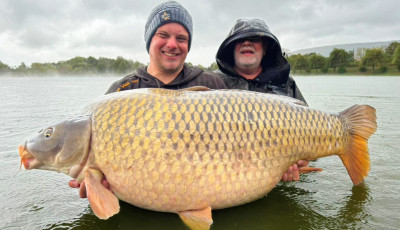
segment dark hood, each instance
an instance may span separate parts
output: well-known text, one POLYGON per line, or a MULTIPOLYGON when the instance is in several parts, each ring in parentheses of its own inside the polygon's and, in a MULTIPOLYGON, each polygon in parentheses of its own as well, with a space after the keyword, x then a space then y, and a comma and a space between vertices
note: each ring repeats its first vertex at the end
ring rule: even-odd
POLYGON ((141 84, 145 84, 145 87, 154 88, 180 88, 179 86, 185 85, 194 79, 202 73, 204 72, 203 70, 197 67, 190 68, 187 63, 185 63, 182 72, 171 82, 167 84, 165 84, 147 72, 147 67, 143 66, 138 68, 135 75, 139 78, 141 79, 141 84))
POLYGON ((240 39, 248 37, 261 36, 267 41, 267 53, 262 59, 263 73, 255 79, 260 82, 264 82, 272 84, 279 84, 286 83, 290 70, 290 66, 288 62, 282 54, 280 43, 274 34, 273 35, 263 20, 257 19, 238 19, 226 38, 222 43, 216 55, 216 61, 221 71, 226 74, 231 76, 240 77, 233 68, 234 64, 234 57, 233 53, 235 42, 240 39), (267 78, 269 79, 262 79, 267 78))

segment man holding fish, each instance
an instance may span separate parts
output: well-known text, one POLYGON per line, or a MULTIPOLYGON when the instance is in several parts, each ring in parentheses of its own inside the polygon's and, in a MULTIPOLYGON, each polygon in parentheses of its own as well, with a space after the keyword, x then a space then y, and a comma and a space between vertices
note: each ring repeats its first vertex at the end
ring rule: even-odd
MULTIPOLYGON (((262 20, 255 19, 251 20, 238 20, 227 39, 222 43, 217 55, 217 63, 224 74, 220 75, 210 72, 205 72, 199 68, 189 66, 184 62, 189 51, 193 33, 191 16, 183 6, 174 1, 169 1, 159 5, 152 10, 148 18, 145 28, 145 36, 146 46, 150 59, 149 66, 141 67, 135 72, 113 83, 105 94, 127 90, 141 88, 155 88, 178 89, 196 86, 205 86, 212 89, 223 89, 227 88, 238 89, 285 95, 305 101, 293 79, 289 78, 290 65, 282 55, 279 43, 275 36, 269 32, 268 28, 262 20), (227 60, 240 60, 240 50, 233 52, 229 49, 234 43, 249 47, 259 46, 268 48, 261 48, 262 54, 259 58, 258 67, 262 68, 261 62, 266 65, 271 62, 274 68, 266 67, 270 71, 260 71, 254 80, 245 80, 243 65, 236 64, 234 70, 227 60), (269 45, 265 45, 268 39, 269 45), (237 27, 242 30, 234 29, 237 27)), ((295 181, 300 179, 299 175, 300 169, 309 170, 307 161, 301 160, 296 164, 292 165, 282 177, 282 181, 295 181)), ((76 180, 70 180, 69 185, 74 188, 80 187, 80 194, 82 198, 86 197, 85 186, 81 186, 76 180)), ((108 182, 103 180, 104 186, 108 187, 108 182)))
MULTIPOLYGON (((270 84, 254 88, 251 81, 246 82, 249 90, 260 91, 271 90, 267 93, 244 91, 210 91, 205 87, 198 87, 181 90, 153 89, 136 89, 141 88, 161 88, 178 89, 201 85, 215 89, 226 88, 224 82, 213 73, 205 73, 184 63, 192 39, 191 18, 187 11, 178 3, 171 1, 157 6, 152 12, 146 25, 145 38, 150 57, 149 66, 114 83, 104 96, 88 106, 84 114, 47 127, 26 140, 18 147, 22 165, 27 169, 44 169, 62 172, 76 179, 69 182, 70 187, 80 187, 80 196, 88 198, 92 210, 100 219, 106 219, 120 212, 119 200, 144 208, 157 211, 177 213, 191 229, 209 229, 213 222, 211 210, 236 206, 250 202, 265 196, 281 180, 298 180, 299 169, 295 162, 304 167, 309 163, 300 159, 314 159, 337 154, 341 159, 355 185, 361 183, 369 172, 368 139, 377 129, 375 109, 367 105, 355 105, 337 114, 330 114, 307 107, 305 101, 270 94, 282 94, 301 99, 297 87, 287 77, 268 82, 258 76, 270 69, 260 68, 255 76, 247 78, 245 74, 235 76, 270 84)), ((265 53, 274 49, 253 36, 253 38, 244 37, 236 43, 234 72, 238 73, 250 66, 249 58, 264 59, 265 53)), ((219 67, 226 68, 221 57, 217 54, 219 67)), ((237 84, 234 88, 240 88, 244 85, 237 84)), ((228 85, 233 82, 224 79, 228 85)), ((316 170, 305 167, 308 171, 316 170)))

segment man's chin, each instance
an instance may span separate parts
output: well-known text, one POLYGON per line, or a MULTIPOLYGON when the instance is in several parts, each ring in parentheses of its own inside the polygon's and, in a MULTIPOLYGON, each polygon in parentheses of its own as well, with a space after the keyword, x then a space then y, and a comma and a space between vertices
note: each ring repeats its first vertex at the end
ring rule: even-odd
POLYGON ((257 63, 253 61, 249 62, 251 61, 247 62, 244 62, 240 63, 240 66, 242 66, 246 68, 254 67, 258 66, 258 63, 257 63))
POLYGON ((163 67, 163 71, 167 73, 175 73, 180 72, 183 68, 183 64, 181 65, 164 65, 163 67))

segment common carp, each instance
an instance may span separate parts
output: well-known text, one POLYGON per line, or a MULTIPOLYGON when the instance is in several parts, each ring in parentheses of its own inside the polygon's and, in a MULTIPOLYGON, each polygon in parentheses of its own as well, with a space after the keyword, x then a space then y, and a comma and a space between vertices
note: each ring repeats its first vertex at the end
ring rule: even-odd
POLYGON ((89 202, 95 215, 102 219, 106 219, 120 211, 118 199, 139 207, 156 211, 177 213, 188 226, 194 229, 208 229, 212 223, 211 210, 241 205, 263 197, 274 188, 289 167, 301 159, 311 160, 337 154, 341 159, 355 185, 361 183, 369 172, 370 166, 367 140, 377 129, 375 108, 367 105, 355 105, 337 114, 330 114, 304 106, 301 101, 289 97, 238 90, 210 90, 198 87, 184 90, 150 89, 130 90, 106 95, 87 106, 81 116, 77 116, 47 127, 26 140, 19 148, 22 163, 26 169, 42 169, 58 171, 85 182, 89 202), (103 177, 110 183, 110 191, 100 184, 103 177))

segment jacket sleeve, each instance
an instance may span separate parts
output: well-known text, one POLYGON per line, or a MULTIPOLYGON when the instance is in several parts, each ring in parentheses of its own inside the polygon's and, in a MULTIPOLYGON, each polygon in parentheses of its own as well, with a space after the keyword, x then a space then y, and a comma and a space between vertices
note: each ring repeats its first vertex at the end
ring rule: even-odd
POLYGON ((216 73, 207 71, 204 71, 198 78, 197 82, 199 86, 200 85, 205 86, 212 89, 227 89, 227 87, 224 82, 220 75, 216 73))
POLYGON ((302 101, 308 105, 300 90, 297 86, 297 85, 295 81, 292 77, 289 77, 287 85, 288 89, 287 88, 288 96, 292 97, 302 101))
POLYGON ((220 76, 216 74, 215 79, 215 85, 216 85, 215 89, 228 89, 228 88, 225 84, 223 80, 220 76))
POLYGON ((134 75, 128 75, 123 78, 119 80, 114 82, 109 88, 105 94, 126 90, 137 88, 138 78, 134 75))
POLYGON ((117 81, 113 83, 112 84, 106 92, 105 94, 107 94, 119 91, 118 89, 120 88, 120 82, 122 80, 117 81))

